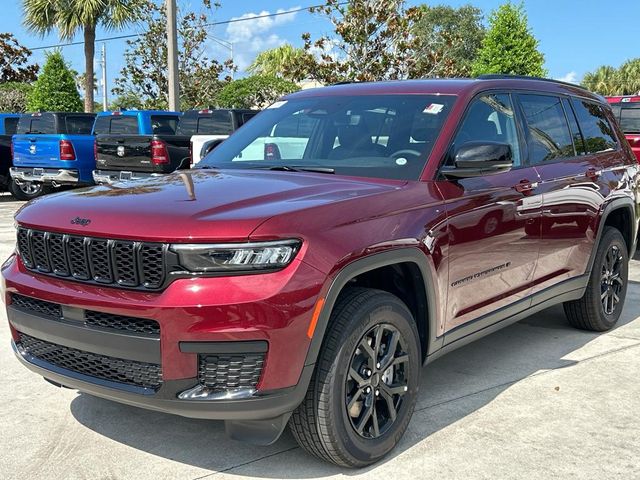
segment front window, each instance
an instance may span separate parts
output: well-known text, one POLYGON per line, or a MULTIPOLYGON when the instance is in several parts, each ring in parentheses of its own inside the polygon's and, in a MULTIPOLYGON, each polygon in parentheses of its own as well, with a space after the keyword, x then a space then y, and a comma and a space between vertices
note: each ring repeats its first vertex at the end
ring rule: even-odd
POLYGON ((199 168, 232 168, 245 169, 254 168, 290 170, 313 170, 344 175, 406 180, 418 180, 434 143, 453 104, 456 96, 444 95, 376 95, 372 96, 336 96, 304 98, 278 102, 257 116, 245 127, 235 133, 200 162, 199 168))

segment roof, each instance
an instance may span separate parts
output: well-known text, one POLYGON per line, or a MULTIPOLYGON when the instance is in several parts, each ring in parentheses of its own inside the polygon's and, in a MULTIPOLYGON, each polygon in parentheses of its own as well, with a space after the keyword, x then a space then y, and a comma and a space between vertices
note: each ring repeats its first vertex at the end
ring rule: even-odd
POLYGON ((477 92, 490 89, 533 90, 553 93, 577 95, 590 98, 605 103, 604 97, 594 94, 579 86, 549 79, 529 77, 502 75, 491 75, 472 79, 424 79, 369 82, 357 82, 336 84, 330 86, 299 91, 284 97, 288 99, 330 95, 373 95, 396 94, 431 94, 454 95, 474 94, 477 92))

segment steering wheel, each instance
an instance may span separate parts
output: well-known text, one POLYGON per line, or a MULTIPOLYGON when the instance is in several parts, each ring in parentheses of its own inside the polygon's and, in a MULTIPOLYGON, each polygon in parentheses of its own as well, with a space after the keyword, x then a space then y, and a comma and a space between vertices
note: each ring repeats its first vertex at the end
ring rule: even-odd
POLYGON ((391 158, 395 158, 397 156, 408 154, 418 157, 422 154, 418 151, 413 149, 401 149, 391 154, 391 158))

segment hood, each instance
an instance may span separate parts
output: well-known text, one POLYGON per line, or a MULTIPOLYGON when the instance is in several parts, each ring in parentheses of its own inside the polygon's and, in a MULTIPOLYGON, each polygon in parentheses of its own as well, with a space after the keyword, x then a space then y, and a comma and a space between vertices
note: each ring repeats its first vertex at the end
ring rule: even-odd
POLYGON ((188 241, 192 239, 243 241, 262 223, 273 216, 386 192, 396 189, 403 183, 395 182, 356 179, 324 174, 251 170, 187 171, 136 182, 124 182, 111 186, 101 186, 59 193, 35 199, 21 208, 15 218, 21 225, 44 230, 112 238, 152 241, 188 241))

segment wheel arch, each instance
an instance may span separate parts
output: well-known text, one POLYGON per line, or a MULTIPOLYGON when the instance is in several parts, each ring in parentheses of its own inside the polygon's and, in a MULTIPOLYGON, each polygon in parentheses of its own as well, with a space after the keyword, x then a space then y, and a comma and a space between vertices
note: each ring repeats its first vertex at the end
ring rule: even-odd
POLYGON ((606 204, 602 211, 593 247, 588 266, 588 273, 592 270, 595 260, 597 249, 606 226, 612 226, 620 230, 627 243, 629 256, 633 256, 636 248, 636 241, 638 233, 634 201, 629 197, 624 197, 615 199, 606 204))
POLYGON ((424 293, 425 306, 423 310, 426 314, 425 319, 415 318, 419 332, 424 326, 425 338, 421 343, 423 352, 423 360, 442 346, 442 337, 437 337, 438 307, 439 303, 436 293, 436 287, 434 269, 427 256, 420 250, 416 248, 402 248, 373 254, 350 263, 342 268, 333 279, 329 288, 324 296, 324 304, 316 325, 304 365, 314 364, 317 359, 329 325, 330 317, 336 302, 341 292, 358 277, 382 268, 398 266, 404 264, 412 264, 421 277, 418 286, 424 293))

